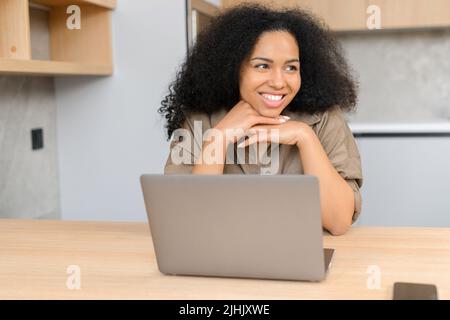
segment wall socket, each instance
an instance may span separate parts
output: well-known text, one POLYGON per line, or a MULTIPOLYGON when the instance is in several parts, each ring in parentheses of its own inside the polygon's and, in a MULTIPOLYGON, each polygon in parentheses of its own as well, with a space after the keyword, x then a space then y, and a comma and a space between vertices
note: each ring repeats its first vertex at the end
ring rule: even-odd
POLYGON ((43 134, 43 129, 41 128, 36 128, 31 130, 32 149, 32 150, 36 150, 41 149, 44 147, 43 134))

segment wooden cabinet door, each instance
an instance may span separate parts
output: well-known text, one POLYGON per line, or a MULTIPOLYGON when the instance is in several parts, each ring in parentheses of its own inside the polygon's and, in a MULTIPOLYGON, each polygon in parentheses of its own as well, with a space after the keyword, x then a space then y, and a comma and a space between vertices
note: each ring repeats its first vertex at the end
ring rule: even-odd
POLYGON ((242 3, 249 2, 253 2, 270 5, 276 7, 294 7, 298 6, 304 8, 309 9, 324 20, 330 27, 333 31, 359 31, 368 30, 367 21, 374 12, 368 10, 369 6, 374 5, 380 9, 381 29, 410 29, 437 27, 446 27, 450 26, 450 0, 279 0, 275 1, 271 0, 222 0, 222 4, 226 8, 242 3))

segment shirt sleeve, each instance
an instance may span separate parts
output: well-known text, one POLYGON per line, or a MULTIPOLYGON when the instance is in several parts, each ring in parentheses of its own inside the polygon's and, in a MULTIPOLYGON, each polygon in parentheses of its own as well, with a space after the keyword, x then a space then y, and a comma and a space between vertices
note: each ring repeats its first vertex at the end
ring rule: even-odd
POLYGON ((171 138, 169 152, 164 169, 164 175, 177 174, 191 174, 196 160, 196 155, 198 155, 202 141, 198 139, 202 139, 203 126, 209 122, 204 116, 195 116, 191 117, 187 117, 182 126, 182 127, 174 131, 171 138), (195 127, 195 126, 195 121, 200 121, 202 125, 195 127), (201 130, 195 133, 195 130, 201 130))
POLYGON ((164 169, 164 174, 166 175, 177 174, 190 174, 192 173, 193 165, 188 163, 182 163, 174 162, 172 158, 172 154, 174 153, 178 153, 179 154, 184 152, 186 153, 192 158, 193 156, 190 151, 187 150, 182 147, 178 141, 177 141, 172 140, 170 144, 170 151, 168 156, 166 162, 164 169))
POLYGON ((354 213, 351 222, 355 222, 361 213, 362 201, 360 190, 362 186, 363 180, 361 165, 361 159, 357 145, 352 133, 339 106, 335 106, 322 114, 322 119, 317 125, 316 132, 330 161, 340 175, 349 185, 352 189, 354 194, 354 213))

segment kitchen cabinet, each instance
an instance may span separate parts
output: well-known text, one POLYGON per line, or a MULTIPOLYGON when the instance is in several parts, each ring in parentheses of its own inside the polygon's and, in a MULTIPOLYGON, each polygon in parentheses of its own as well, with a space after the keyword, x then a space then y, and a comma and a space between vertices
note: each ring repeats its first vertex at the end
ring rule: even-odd
POLYGON ((369 6, 378 6, 380 15, 381 27, 382 30, 413 29, 450 27, 450 1, 446 0, 279 0, 275 1, 269 0, 222 0, 222 4, 225 9, 241 3, 250 2, 254 2, 271 5, 275 7, 300 7, 308 9, 322 18, 330 27, 334 31, 361 31, 368 30, 367 21, 376 13, 369 6))
POLYGON ((113 73, 111 34, 111 10, 115 8, 116 0, 35 0, 31 3, 27 0, 0 0, 0 74, 53 75, 109 75, 113 73), (30 20, 30 5, 41 7, 49 12, 48 25, 48 30, 50 42, 50 60, 36 60, 32 58, 30 20), (68 28, 68 21, 75 12, 69 9, 73 4, 79 8, 79 28, 68 28))

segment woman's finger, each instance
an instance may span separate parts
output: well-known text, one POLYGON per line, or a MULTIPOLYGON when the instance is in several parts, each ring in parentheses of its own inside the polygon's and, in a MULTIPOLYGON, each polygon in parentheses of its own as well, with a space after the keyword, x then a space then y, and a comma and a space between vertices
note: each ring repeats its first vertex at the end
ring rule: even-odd
POLYGON ((244 130, 244 135, 247 136, 251 136, 257 134, 258 134, 259 131, 264 130, 268 130, 277 129, 279 124, 279 123, 275 125, 256 125, 244 130))
POLYGON ((290 118, 286 116, 281 116, 274 118, 262 116, 255 116, 252 122, 253 125, 252 126, 256 124, 269 124, 274 125, 281 124, 287 122, 290 118))
POLYGON ((265 128, 261 128, 257 130, 256 129, 256 133, 252 135, 247 139, 239 144, 238 144, 237 148, 245 148, 245 147, 253 144, 259 142, 266 142, 271 140, 271 135, 270 130, 264 129, 265 128))

